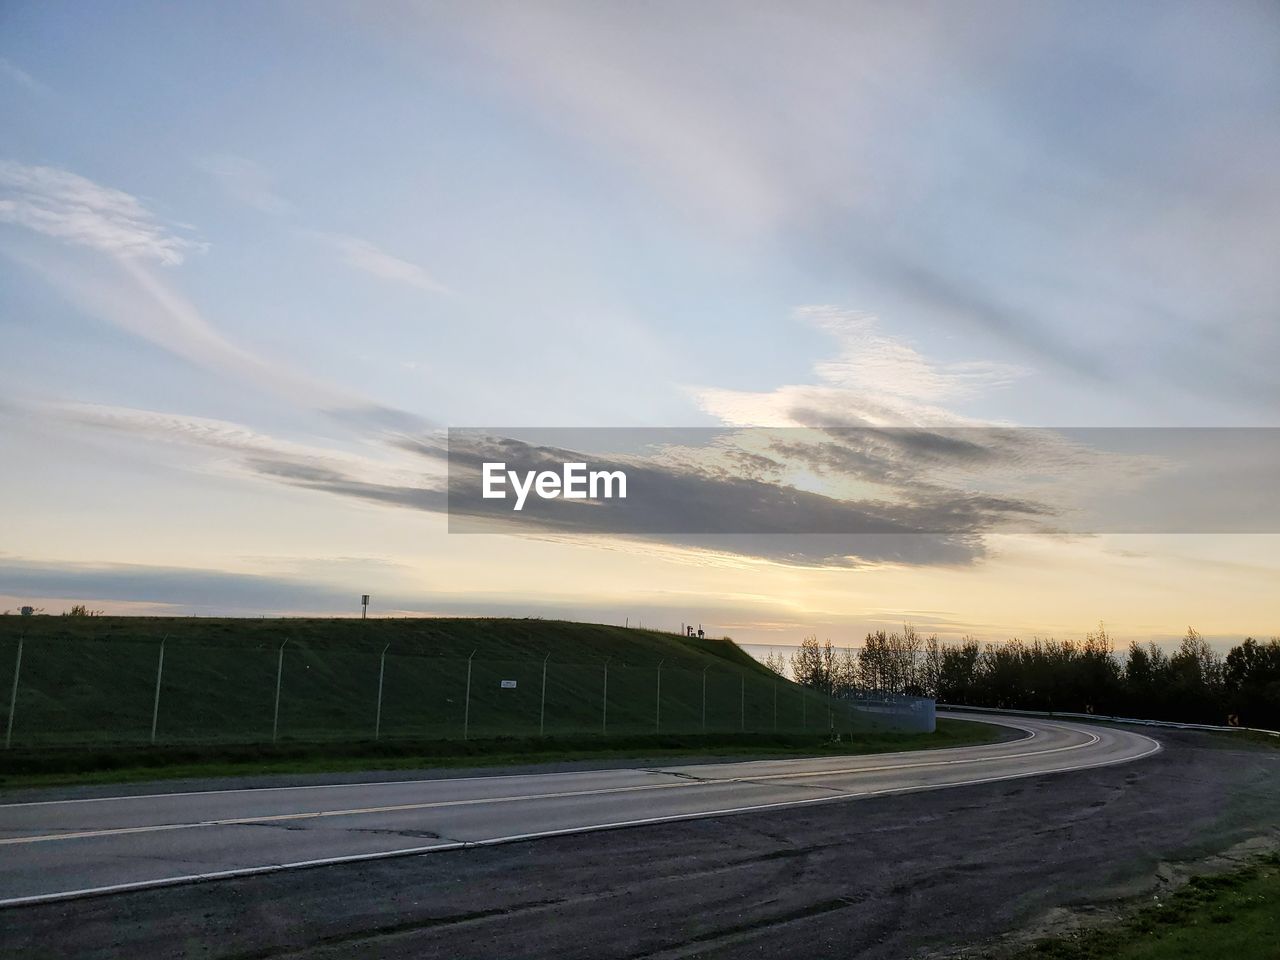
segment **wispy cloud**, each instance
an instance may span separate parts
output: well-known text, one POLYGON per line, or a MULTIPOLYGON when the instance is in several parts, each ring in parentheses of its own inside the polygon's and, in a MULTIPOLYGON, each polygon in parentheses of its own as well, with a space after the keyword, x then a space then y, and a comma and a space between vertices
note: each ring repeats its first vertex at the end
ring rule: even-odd
POLYGON ((389 253, 366 239, 343 234, 323 233, 313 233, 316 237, 334 248, 349 267, 378 279, 407 285, 430 293, 441 294, 451 294, 450 289, 436 279, 422 266, 389 253))
POLYGON ((425 2, 359 13, 396 38, 447 36, 482 57, 492 81, 527 113, 575 141, 580 152, 644 185, 657 204, 718 238, 768 235, 809 273, 920 323, 961 332, 1048 372, 1088 382, 1097 394, 1148 391, 1146 423, 1159 406, 1176 422, 1237 406, 1271 423, 1276 406, 1274 254, 1280 231, 1280 128, 1276 124, 1276 13, 1272 4, 1229 4, 1213 10, 1145 3, 1124 16, 1105 4, 1068 17, 1062 5, 1003 4, 998 31, 947 3, 898 4, 870 15, 866 4, 813 2, 798 10, 710 1, 702 4, 479 4, 460 10, 425 2))
POLYGON ((6 247, 4 253, 47 281, 86 312, 199 367, 234 376, 328 414, 336 420, 396 433, 426 428, 425 421, 414 414, 389 408, 270 360, 232 341, 155 266, 179 266, 190 251, 206 249, 203 244, 180 235, 150 212, 140 198, 62 169, 0 161, 0 219, 67 244, 106 255, 97 260, 74 259, 40 248, 6 247))
POLYGON ((16 83, 34 93, 44 95, 50 92, 49 88, 38 80, 25 70, 5 57, 0 57, 0 74, 4 74, 16 83))
POLYGON ((833 306, 810 306, 796 310, 796 317, 830 335, 836 343, 836 356, 813 365, 818 383, 780 386, 768 391, 743 391, 701 387, 691 391, 702 409, 728 424, 739 426, 828 426, 845 425, 892 426, 960 424, 971 423, 943 406, 1012 383, 1030 371, 1013 365, 981 361, 941 363, 930 360, 909 343, 881 332, 875 317, 833 306))
POLYGON ((199 163, 200 168, 213 177, 226 194, 236 201, 265 213, 276 216, 288 213, 291 209, 290 203, 276 192, 273 177, 267 169, 255 161, 233 154, 220 154, 204 158, 199 163))
POLYGON ((933 403, 966 399, 981 391, 1008 385, 1030 372, 1018 366, 984 361, 939 364, 929 360, 910 344, 880 332, 874 317, 831 306, 808 306, 797 311, 797 316, 833 337, 839 349, 836 359, 819 362, 814 368, 820 377, 830 383, 871 394, 894 396, 910 402, 933 403))
MULTIPOLYGON (((319 241, 337 253, 348 267, 378 279, 405 285, 434 294, 451 294, 450 290, 421 265, 388 252, 367 239, 352 235, 299 228, 297 232, 302 237, 319 241)), ((288 216, 294 212, 293 206, 277 191, 273 174, 260 163, 235 154, 220 154, 204 158, 198 166, 214 178, 227 195, 237 202, 272 216, 288 216)))
POLYGON ((168 266, 180 264, 190 252, 204 249, 204 244, 184 236, 158 218, 136 197, 123 191, 101 185, 84 177, 56 167, 26 165, 12 161, 0 161, 0 221, 16 224, 74 245, 91 248, 124 259, 155 262, 168 266))
POLYGON ((265 390, 290 397, 317 408, 338 408, 357 403, 357 399, 270 361, 226 338, 201 310, 145 260, 114 254, 98 264, 41 251, 7 249, 4 253, 44 280, 88 315, 150 343, 198 367, 248 381, 265 390))
MULTIPOLYGON (((447 29, 458 31, 502 62, 502 75, 509 77, 518 96, 529 98, 546 119, 586 139, 593 148, 609 151, 691 206, 749 231, 773 224, 788 214, 788 195, 772 169, 774 157, 761 154, 758 132, 739 122, 742 116, 732 99, 743 100, 741 87, 730 92, 708 84, 704 57, 715 57, 715 51, 700 50, 697 56, 663 56, 663 69, 653 70, 652 49, 704 17, 698 13, 602 7, 513 5, 500 9, 470 8, 451 20, 447 29)), ((418 8, 428 30, 442 28, 429 6, 418 8)), ((740 34, 734 16, 718 18, 718 25, 740 34)))
MULTIPOLYGON (((177 234, 152 214, 139 198, 68 171, 46 166, 27 166, 9 161, 0 162, 0 219, 72 245, 106 255, 104 260, 91 263, 72 260, 37 249, 7 251, 9 255, 48 281, 87 312, 201 367, 233 372, 272 387, 319 393, 316 388, 277 370, 261 358, 228 340, 202 315, 201 311, 161 276, 154 265, 177 266, 191 250, 203 249, 203 245, 177 234)), ((328 395, 326 402, 333 404, 337 399, 328 395)))
POLYGON ((374 490, 366 499, 387 500, 389 496, 377 493, 375 488, 415 490, 419 494, 431 489, 443 490, 443 468, 430 469, 419 462, 409 463, 396 445, 377 448, 393 455, 379 458, 336 449, 280 439, 239 423, 218 419, 99 404, 67 403, 42 405, 32 411, 38 415, 65 424, 128 435, 163 444, 178 444, 227 459, 239 475, 263 476, 296 485, 322 488, 331 485, 350 489, 356 497, 374 490))

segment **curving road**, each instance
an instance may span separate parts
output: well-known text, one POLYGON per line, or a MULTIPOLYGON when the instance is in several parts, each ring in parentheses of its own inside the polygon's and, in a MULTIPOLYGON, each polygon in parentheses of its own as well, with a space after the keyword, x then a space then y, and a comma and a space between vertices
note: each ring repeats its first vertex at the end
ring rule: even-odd
POLYGON ((979 719, 1022 730, 1024 738, 999 744, 922 752, 521 775, 209 791, 0 804, 0 907, 97 894, 544 837, 980 783, 1126 763, 1158 752, 1159 742, 1131 730, 1060 721, 967 715, 958 719, 979 719))

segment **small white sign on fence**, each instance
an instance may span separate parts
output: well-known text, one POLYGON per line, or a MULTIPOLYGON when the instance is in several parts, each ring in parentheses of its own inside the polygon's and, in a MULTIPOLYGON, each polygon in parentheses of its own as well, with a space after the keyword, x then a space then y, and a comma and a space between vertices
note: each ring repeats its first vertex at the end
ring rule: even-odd
POLYGON ((517 680, 501 680, 500 685, 502 689, 517 689, 517 680))

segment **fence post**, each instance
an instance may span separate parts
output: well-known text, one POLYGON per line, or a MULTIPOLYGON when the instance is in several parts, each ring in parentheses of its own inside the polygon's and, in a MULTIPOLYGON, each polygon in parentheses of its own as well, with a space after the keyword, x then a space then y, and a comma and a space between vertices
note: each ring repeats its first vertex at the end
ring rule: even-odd
POLYGON ((20 635, 16 658, 7 722, 5 744, 6 749, 11 748, 12 735, 16 710, 16 698, 19 682, 25 636, 20 635))
POLYGON ((707 732, 706 710, 707 706, 707 674, 710 664, 706 664, 702 673, 702 709, 701 713, 702 729, 704 736, 707 732))
POLYGON ((386 653, 391 643, 387 643, 381 652, 379 674, 375 723, 375 742, 380 738, 380 728, 382 708, 386 653))
POLYGON ((467 671, 465 701, 464 706, 464 741, 469 738, 469 717, 470 697, 472 673, 472 660, 476 651, 474 648, 472 654, 468 657, 467 664, 467 671))
POLYGON ((603 670, 602 714, 602 735, 607 737, 607 707, 608 685, 608 665, 611 658, 606 658, 603 670))
POLYGON ((277 680, 276 684, 274 705, 272 742, 276 743, 278 735, 278 725, 282 675, 283 655, 284 649, 289 641, 287 638, 280 646, 278 654, 277 680))
POLYGON ((660 733, 661 684, 661 674, 662 666, 666 658, 662 658, 659 663, 657 669, 657 688, 655 714, 655 733, 660 733))
POLYGON ((153 703, 153 712, 150 741, 154 745, 156 741, 158 716, 164 657, 167 634, 162 640, 159 652, 153 703))
POLYGON ((802 703, 802 730, 807 732, 807 695, 802 689, 801 693, 802 703))
POLYGON ((740 677, 741 683, 740 720, 740 732, 745 732, 745 673, 740 677))
POLYGON ((778 685, 776 680, 773 685, 773 729, 776 734, 778 729, 777 720, 777 693, 778 685))
POLYGON ((539 736, 544 736, 545 726, 545 702, 547 671, 547 665, 550 654, 548 653, 544 659, 542 673, 541 696, 539 736))

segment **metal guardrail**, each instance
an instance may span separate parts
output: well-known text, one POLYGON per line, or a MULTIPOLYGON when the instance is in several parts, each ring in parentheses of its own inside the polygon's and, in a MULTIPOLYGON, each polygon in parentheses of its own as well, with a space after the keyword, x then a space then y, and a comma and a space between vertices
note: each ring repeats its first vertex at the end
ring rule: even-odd
POLYGON ((1280 737, 1280 731, 1259 728, 1178 722, 1073 712, 1014 709, 938 703, 937 709, 1048 717, 1056 717, 1087 720, 1095 720, 1179 729, 1184 729, 1235 732, 1251 732, 1280 737))

